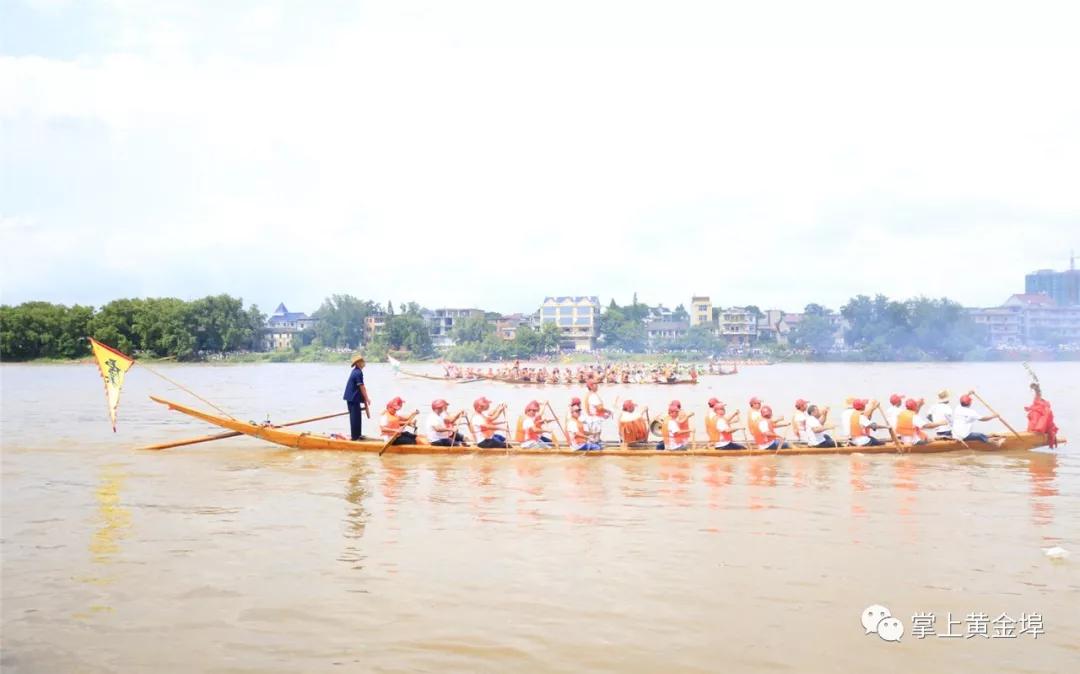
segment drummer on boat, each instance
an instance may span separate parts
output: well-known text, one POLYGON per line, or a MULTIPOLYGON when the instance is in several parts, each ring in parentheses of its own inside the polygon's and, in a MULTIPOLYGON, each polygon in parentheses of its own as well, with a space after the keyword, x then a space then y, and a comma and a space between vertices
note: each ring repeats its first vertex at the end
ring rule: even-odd
POLYGON ((618 421, 620 439, 626 445, 648 441, 649 432, 647 417, 649 407, 643 406, 639 411, 633 400, 624 401, 618 421))
POLYGON ((464 409, 452 416, 448 415, 448 402, 442 399, 437 399, 431 403, 432 412, 426 420, 425 429, 430 444, 434 446, 467 446, 465 439, 460 432, 456 430, 458 422, 465 413, 464 409))
POLYGON ((705 417, 705 428, 711 444, 715 449, 728 450, 736 450, 745 449, 744 445, 734 442, 733 434, 736 429, 730 426, 739 415, 739 409, 730 415, 726 414, 726 405, 714 397, 706 403, 709 409, 705 417))
POLYGON ((404 403, 403 398, 395 397, 386 404, 385 410, 380 419, 380 430, 382 439, 393 445, 409 445, 416 444, 417 440, 416 433, 405 430, 409 426, 415 427, 415 420, 420 411, 416 410, 406 416, 399 415, 404 403))
POLYGON ((506 422, 498 420, 500 416, 505 414, 506 404, 501 404, 489 413, 491 401, 484 397, 474 400, 473 406, 475 413, 468 425, 477 440, 477 447, 486 449, 493 448, 507 448, 506 422))

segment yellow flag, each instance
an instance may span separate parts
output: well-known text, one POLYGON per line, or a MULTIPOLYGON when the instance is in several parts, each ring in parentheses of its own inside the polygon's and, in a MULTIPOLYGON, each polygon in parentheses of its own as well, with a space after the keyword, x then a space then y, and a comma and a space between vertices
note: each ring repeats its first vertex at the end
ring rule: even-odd
POLYGON ((114 432, 116 431, 116 412, 125 374, 134 363, 133 359, 90 337, 93 352, 103 378, 107 400, 108 409, 114 432))

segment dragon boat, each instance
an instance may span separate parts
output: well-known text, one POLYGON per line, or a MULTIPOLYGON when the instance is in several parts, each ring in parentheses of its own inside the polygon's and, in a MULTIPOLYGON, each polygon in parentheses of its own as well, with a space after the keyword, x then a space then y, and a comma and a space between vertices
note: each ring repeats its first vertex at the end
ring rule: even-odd
MULTIPOLYGON (((628 446, 616 443, 606 444, 603 449, 585 452, 564 447, 560 449, 527 449, 516 447, 493 449, 484 449, 473 446, 456 447, 434 446, 427 444, 385 446, 382 440, 376 439, 353 441, 340 436, 286 430, 279 427, 242 421, 212 414, 151 395, 152 400, 173 410, 227 430, 288 448, 303 450, 326 450, 397 454, 440 455, 506 454, 527 455, 655 456, 660 455, 701 456, 721 458, 768 455, 822 455, 911 453, 922 454, 958 451, 972 451, 982 453, 1028 450, 1047 445, 1047 436, 1041 433, 1025 432, 1005 436, 1002 446, 968 441, 966 446, 958 440, 948 439, 935 440, 926 444, 910 446, 888 443, 878 446, 846 446, 831 448, 796 447, 779 450, 747 449, 741 450, 719 450, 703 447, 674 451, 657 450, 652 443, 644 443, 639 446, 628 446)), ((1065 443, 1064 438, 1058 437, 1058 443, 1065 443)))

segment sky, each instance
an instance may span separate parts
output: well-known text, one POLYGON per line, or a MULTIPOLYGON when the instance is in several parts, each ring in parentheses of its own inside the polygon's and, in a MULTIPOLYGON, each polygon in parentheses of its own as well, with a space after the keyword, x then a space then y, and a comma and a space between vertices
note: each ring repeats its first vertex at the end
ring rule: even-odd
POLYGON ((1080 6, 1073 2, 922 1, 637 2, 632 0, 285 2, 166 0, 5 0, 0 14, 0 301, 10 305, 32 300, 99 305, 120 297, 234 295, 269 312, 280 302, 309 314, 332 293, 436 307, 474 307, 503 312, 533 312, 547 295, 587 295, 673 306, 703 293, 717 305, 755 305, 797 311, 810 301, 837 308, 855 294, 950 297, 968 306, 992 306, 1023 290, 1024 274, 1039 268, 1065 269, 1080 244, 1080 64, 1080 6))

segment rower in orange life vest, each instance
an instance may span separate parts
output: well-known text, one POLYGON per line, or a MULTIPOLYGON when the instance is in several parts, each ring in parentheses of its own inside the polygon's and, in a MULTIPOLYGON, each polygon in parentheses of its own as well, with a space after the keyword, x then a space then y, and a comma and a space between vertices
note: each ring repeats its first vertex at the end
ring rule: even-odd
POLYGON ((885 443, 874 436, 870 433, 880 427, 870 420, 873 412, 879 405, 878 401, 868 401, 863 399, 853 400, 852 406, 854 410, 850 417, 848 430, 851 444, 857 446, 878 446, 885 443))
POLYGON ((920 413, 924 400, 910 398, 905 401, 903 410, 898 413, 895 426, 895 431, 901 442, 910 445, 926 444, 929 438, 923 429, 935 428, 944 424, 944 422, 931 422, 920 413))
POLYGON ((891 427, 896 431, 897 425, 897 419, 899 415, 904 409, 903 401, 904 395, 893 393, 889 399, 889 405, 883 409, 886 419, 891 427))
POLYGON ((648 410, 647 405, 638 410, 634 401, 628 399, 623 402, 622 409, 619 419, 619 431, 621 441, 626 444, 632 444, 647 441, 649 432, 648 425, 645 416, 648 410))
POLYGON ((761 438, 759 438, 759 423, 761 418, 760 411, 762 404, 761 400, 755 396, 749 400, 749 408, 748 416, 746 421, 747 425, 747 429, 751 434, 754 439, 755 444, 760 444, 761 438))
POLYGON ((415 419, 418 414, 418 410, 414 410, 410 415, 402 417, 399 413, 404 403, 403 398, 395 397, 388 402, 385 410, 380 419, 380 430, 382 439, 388 441, 397 433, 400 432, 391 444, 396 445, 407 445, 416 444, 417 439, 415 433, 403 429, 410 425, 415 425, 415 419))
POLYGON ((603 448, 596 438, 588 433, 586 425, 582 419, 582 407, 579 399, 573 398, 569 409, 571 414, 567 417, 565 428, 568 443, 575 451, 586 451, 599 450, 603 448))
POLYGON ((501 404, 488 414, 491 403, 485 396, 475 400, 473 404, 475 413, 470 424, 471 431, 478 437, 477 448, 507 448, 506 438, 508 434, 505 421, 499 421, 499 416, 504 413, 507 405, 501 404))
POLYGON ((464 437, 456 429, 458 421, 465 413, 464 409, 451 417, 447 412, 448 402, 442 399, 435 399, 431 405, 433 412, 428 417, 425 424, 425 432, 431 445, 436 446, 467 446, 464 437))
POLYGON ((759 434, 762 441, 757 440, 759 449, 768 449, 772 450, 789 448, 791 446, 786 442, 784 442, 780 435, 776 433, 776 428, 787 426, 787 422, 774 421, 771 407, 767 406, 762 406, 760 410, 760 419, 758 423, 759 434))
POLYGON ((726 407, 724 403, 715 398, 711 398, 707 403, 709 410, 705 417, 705 425, 710 444, 716 449, 729 450, 746 449, 743 445, 733 441, 733 434, 736 429, 730 426, 740 414, 738 409, 730 415, 726 415, 726 407))
POLYGON ((519 443, 521 447, 526 449, 537 448, 548 448, 552 446, 550 439, 544 435, 543 425, 549 421, 543 419, 540 413, 540 404, 534 400, 527 404, 524 411, 524 415, 518 418, 515 434, 515 441, 519 443))
POLYGON ((668 408, 668 413, 663 422, 662 433, 663 441, 657 444, 657 449, 679 451, 686 450, 692 433, 689 420, 693 413, 686 414, 681 409, 681 402, 677 400, 672 400, 668 408))

